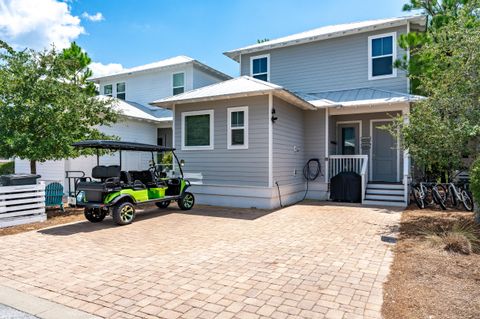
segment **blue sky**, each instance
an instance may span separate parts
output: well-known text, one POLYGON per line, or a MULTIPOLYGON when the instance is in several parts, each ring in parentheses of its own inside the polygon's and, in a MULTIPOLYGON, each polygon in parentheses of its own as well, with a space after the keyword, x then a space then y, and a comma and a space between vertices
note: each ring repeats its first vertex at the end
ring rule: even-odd
POLYGON ((72 0, 54 7, 58 9, 44 9, 47 5, 58 5, 58 0, 0 0, 8 2, 10 7, 7 14, 0 9, 0 38, 2 38, 2 17, 4 21, 13 21, 6 27, 13 30, 4 36, 10 41, 21 46, 30 46, 38 48, 41 38, 43 42, 54 41, 58 43, 74 40, 86 50, 95 62, 99 62, 103 64, 118 63, 125 67, 130 67, 156 61, 178 55, 188 55, 233 76, 238 75, 238 64, 224 56, 222 52, 255 43, 258 38, 274 38, 291 34, 326 25, 406 15, 401 9, 406 0, 345 0, 341 1, 327 0, 239 0, 235 1, 191 0, 176 1, 156 0, 72 0), (32 8, 31 22, 26 18, 21 21, 25 24, 33 23, 19 34, 13 27, 16 13, 26 15, 18 7, 23 4, 25 8, 32 8), (59 28, 50 27, 50 33, 39 34, 41 28, 47 28, 61 20, 65 28, 63 39, 60 34, 55 38, 51 33, 59 28), (41 10, 45 11, 45 21, 41 22, 41 10), (59 13, 53 16, 54 11, 59 13))

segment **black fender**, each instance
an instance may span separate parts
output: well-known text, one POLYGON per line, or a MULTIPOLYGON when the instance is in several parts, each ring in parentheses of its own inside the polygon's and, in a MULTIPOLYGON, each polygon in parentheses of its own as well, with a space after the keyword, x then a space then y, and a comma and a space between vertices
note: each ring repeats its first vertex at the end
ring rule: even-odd
POLYGON ((118 204, 116 203, 128 201, 132 203, 136 203, 135 199, 130 195, 128 194, 122 194, 116 197, 107 205, 111 206, 118 204))

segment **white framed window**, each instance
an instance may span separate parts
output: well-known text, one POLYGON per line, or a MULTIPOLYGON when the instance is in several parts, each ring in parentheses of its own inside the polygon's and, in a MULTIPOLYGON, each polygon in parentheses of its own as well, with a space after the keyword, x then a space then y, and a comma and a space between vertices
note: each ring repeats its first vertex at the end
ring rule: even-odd
POLYGON ((174 73, 172 76, 172 95, 175 95, 180 94, 185 92, 185 74, 184 72, 180 72, 178 73, 174 73))
POLYGON ((113 88, 112 84, 108 84, 110 85, 104 85, 103 89, 103 93, 104 95, 112 97, 113 93, 113 88))
POLYGON ((270 81, 270 54, 265 54, 267 55, 253 56, 250 59, 250 75, 254 78, 259 79, 265 81, 270 81))
POLYGON ((227 109, 227 149, 248 149, 248 106, 242 107, 232 107, 227 109))
POLYGON ((181 112, 181 121, 182 150, 214 150, 214 110, 203 110, 201 111, 181 112))
POLYGON ((397 76, 397 71, 393 65, 396 58, 396 32, 383 34, 368 37, 368 42, 368 79, 371 80, 395 77, 397 76))
POLYGON ((116 97, 120 99, 125 100, 126 96, 126 87, 125 82, 121 82, 116 84, 116 97))

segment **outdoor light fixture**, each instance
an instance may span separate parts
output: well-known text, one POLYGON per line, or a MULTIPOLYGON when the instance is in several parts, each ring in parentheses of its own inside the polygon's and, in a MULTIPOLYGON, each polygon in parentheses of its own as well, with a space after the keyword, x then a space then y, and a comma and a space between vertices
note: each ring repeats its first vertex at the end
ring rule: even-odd
POLYGON ((275 116, 276 112, 277 111, 273 108, 271 112, 272 114, 271 120, 273 124, 274 123, 278 120, 278 117, 275 116))
POLYGON ((185 162, 184 159, 182 159, 180 160, 180 164, 183 168, 185 166, 185 162))

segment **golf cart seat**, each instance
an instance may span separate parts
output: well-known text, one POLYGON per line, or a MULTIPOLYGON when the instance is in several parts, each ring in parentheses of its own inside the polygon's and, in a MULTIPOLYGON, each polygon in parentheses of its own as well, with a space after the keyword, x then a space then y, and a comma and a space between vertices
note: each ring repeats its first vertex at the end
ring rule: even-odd
POLYGON ((145 171, 130 171, 128 172, 131 178, 134 182, 134 184, 138 184, 138 182, 141 182, 147 188, 154 188, 158 187, 158 184, 154 175, 152 171, 148 170, 143 170, 145 171))

